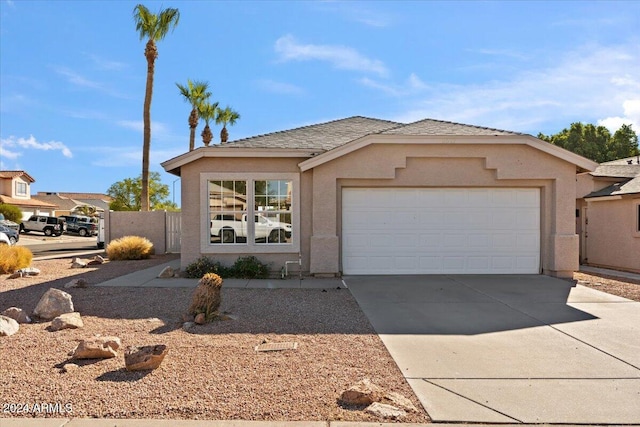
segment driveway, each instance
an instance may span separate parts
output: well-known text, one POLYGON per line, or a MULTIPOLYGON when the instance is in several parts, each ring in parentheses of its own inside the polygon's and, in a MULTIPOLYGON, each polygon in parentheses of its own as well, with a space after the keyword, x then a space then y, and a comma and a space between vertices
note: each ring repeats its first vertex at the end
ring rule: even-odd
POLYGON ((562 280, 545 276, 527 275, 488 276, 476 275, 441 275, 437 276, 347 276, 344 280, 430 416, 437 422, 606 424, 640 424, 640 303, 600 292, 562 280))

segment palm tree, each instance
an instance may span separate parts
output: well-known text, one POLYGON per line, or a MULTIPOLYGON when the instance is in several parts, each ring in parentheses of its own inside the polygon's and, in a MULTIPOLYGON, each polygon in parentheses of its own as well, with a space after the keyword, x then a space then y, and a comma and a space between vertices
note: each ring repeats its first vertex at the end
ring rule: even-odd
POLYGON ((205 120, 205 125, 204 129, 201 134, 205 147, 209 145, 213 138, 213 135, 210 129, 209 125, 211 120, 216 118, 218 111, 218 102, 211 103, 204 101, 199 107, 199 114, 201 118, 205 120))
POLYGON ((221 143, 226 143, 228 139, 228 132, 226 128, 226 124, 233 126, 240 117, 239 113, 233 110, 228 106, 224 109, 219 109, 216 118, 216 124, 224 124, 220 134, 221 139, 221 143))
POLYGON ((190 103, 192 107, 188 122, 190 129, 190 134, 189 151, 194 150, 195 135, 195 131, 199 121, 198 112, 199 107, 211 96, 211 92, 207 91, 208 87, 208 83, 206 82, 187 80, 187 84, 186 86, 176 83, 181 95, 183 96, 185 101, 190 103))
POLYGON ((180 17, 178 9, 170 8, 162 9, 156 14, 151 13, 144 5, 139 4, 134 8, 133 15, 134 20, 141 40, 148 38, 146 45, 144 54, 147 60, 147 75, 143 114, 144 129, 143 138, 142 179, 141 204, 141 211, 149 211, 149 163, 151 136, 151 124, 150 113, 153 90, 153 85, 155 65, 155 61, 158 55, 156 46, 156 42, 164 39, 168 32, 176 27, 180 17))

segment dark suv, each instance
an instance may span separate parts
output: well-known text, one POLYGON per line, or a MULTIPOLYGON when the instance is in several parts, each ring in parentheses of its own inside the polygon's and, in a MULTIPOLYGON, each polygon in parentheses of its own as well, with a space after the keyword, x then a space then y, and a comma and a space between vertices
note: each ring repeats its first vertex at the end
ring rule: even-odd
POLYGON ((98 232, 97 221, 96 219, 85 216, 70 215, 72 216, 61 216, 60 218, 65 221, 66 225, 66 233, 74 233, 84 237, 87 236, 96 236, 98 232))
POLYGON ((65 226, 64 221, 56 217, 40 215, 33 215, 27 220, 23 221, 20 225, 20 232, 25 233, 33 231, 43 232, 47 236, 60 236, 65 230, 65 226))

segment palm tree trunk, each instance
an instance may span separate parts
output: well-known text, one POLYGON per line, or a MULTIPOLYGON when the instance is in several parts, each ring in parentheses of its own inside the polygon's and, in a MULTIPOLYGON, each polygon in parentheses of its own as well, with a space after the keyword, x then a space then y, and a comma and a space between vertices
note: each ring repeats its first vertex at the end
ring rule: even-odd
POLYGON ((151 134, 151 124, 150 113, 153 90, 154 72, 155 60, 157 57, 157 51, 154 40, 150 38, 146 45, 145 52, 145 56, 147 60, 147 76, 143 115, 144 128, 143 135, 142 183, 141 194, 141 211, 150 211, 149 192, 149 170, 150 156, 151 134))
POLYGON ((189 120, 190 132, 190 138, 189 151, 193 151, 195 147, 195 130, 196 130, 199 119, 198 113, 196 109, 197 108, 193 108, 190 114, 189 120))

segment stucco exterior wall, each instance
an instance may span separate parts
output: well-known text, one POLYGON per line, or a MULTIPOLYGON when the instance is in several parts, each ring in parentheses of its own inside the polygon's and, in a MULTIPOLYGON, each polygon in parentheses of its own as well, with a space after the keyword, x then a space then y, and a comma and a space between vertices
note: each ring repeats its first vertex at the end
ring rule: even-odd
POLYGON ((640 234, 637 230, 637 207, 640 202, 640 194, 634 198, 630 197, 617 200, 593 201, 586 202, 588 223, 586 226, 587 236, 583 250, 584 262, 590 265, 620 269, 640 272, 640 234))
POLYGON ((105 213, 105 233, 109 241, 117 239, 126 236, 132 235, 144 237, 151 241, 154 246, 154 250, 156 254, 162 254, 166 252, 166 211, 139 212, 129 211, 112 211, 105 213))
MULTIPOLYGON (((201 237, 209 232, 208 218, 203 218, 203 202, 200 190, 203 174, 220 173, 242 173, 248 178, 257 173, 300 173, 300 248, 303 265, 301 270, 317 275, 335 275, 341 273, 341 195, 343 187, 526 187, 539 189, 541 200, 541 273, 569 278, 578 267, 578 239, 575 222, 576 192, 576 168, 573 164, 524 144, 484 144, 417 144, 391 143, 369 145, 317 166, 301 174, 299 165, 305 158, 200 158, 181 167, 182 205, 182 267, 186 266, 202 255, 201 237)), ((286 260, 297 260, 298 252, 284 250, 280 253, 254 254, 263 261, 272 263, 272 270, 279 270, 286 260)), ((225 253, 224 248, 209 244, 204 254, 229 265, 237 259, 239 253, 225 253)))

